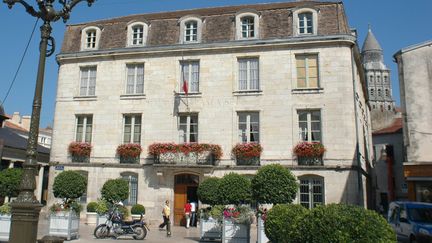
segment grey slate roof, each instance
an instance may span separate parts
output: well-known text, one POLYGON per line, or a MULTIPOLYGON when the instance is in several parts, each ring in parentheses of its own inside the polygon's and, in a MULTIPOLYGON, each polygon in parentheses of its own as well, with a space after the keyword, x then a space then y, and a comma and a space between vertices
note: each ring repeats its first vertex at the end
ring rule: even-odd
POLYGON ((372 31, 370 28, 369 30, 362 48, 362 52, 369 51, 381 51, 383 50, 372 32, 372 31))
MULTIPOLYGON (((4 146, 6 147, 18 149, 23 150, 25 151, 27 147, 27 139, 21 136, 13 129, 6 127, 2 128, 0 128, 0 137, 4 142, 4 146)), ((38 145, 37 149, 38 153, 49 154, 51 150, 42 146, 38 145)))

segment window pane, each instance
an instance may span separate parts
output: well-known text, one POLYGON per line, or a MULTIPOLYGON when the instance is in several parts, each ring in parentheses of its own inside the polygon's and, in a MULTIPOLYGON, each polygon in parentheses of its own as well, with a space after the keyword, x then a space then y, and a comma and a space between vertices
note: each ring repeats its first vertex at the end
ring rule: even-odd
POLYGON ((247 88, 247 64, 246 60, 239 60, 239 90, 246 90, 247 88))
POLYGON ((199 63, 197 62, 193 62, 192 64, 191 62, 191 67, 192 71, 191 76, 191 88, 190 88, 192 92, 199 92, 199 63))
POLYGON ((141 94, 144 93, 144 66, 145 65, 142 64, 138 65, 137 70, 136 87, 136 92, 137 94, 141 94))
POLYGON ((250 61, 250 89, 255 90, 259 89, 259 64, 258 59, 253 59, 251 60, 250 61))
POLYGON ((134 86, 135 70, 135 66, 131 65, 128 65, 127 68, 127 84, 126 93, 129 94, 133 94, 134 90, 134 86))
POLYGON ((239 115, 239 122, 242 123, 246 123, 246 121, 247 117, 245 113, 239 113, 238 117, 239 115))

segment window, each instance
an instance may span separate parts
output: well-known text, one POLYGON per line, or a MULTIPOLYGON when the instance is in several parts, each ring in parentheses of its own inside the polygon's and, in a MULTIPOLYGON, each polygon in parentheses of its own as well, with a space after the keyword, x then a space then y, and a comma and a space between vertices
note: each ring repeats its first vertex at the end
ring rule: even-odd
POLYGON ((87 33, 86 44, 86 48, 89 49, 94 49, 96 46, 96 31, 94 30, 89 30, 87 33))
MULTIPOLYGON (((81 197, 78 198, 77 201, 78 202, 81 204, 86 204, 87 202, 87 186, 84 192, 81 197)), ((88 186, 88 172, 86 171, 77 170, 79 171, 75 171, 77 172, 84 177, 87 183, 88 186)))
POLYGON ((314 142, 321 142, 321 115, 319 110, 305 110, 301 111, 298 111, 299 125, 299 129, 300 137, 301 141, 314 142))
POLYGON ((86 142, 91 143, 92 137, 92 115, 79 115, 77 116, 76 117, 76 129, 75 140, 78 142, 86 142))
POLYGON ((239 141, 243 143, 252 142, 259 142, 259 113, 257 112, 239 112, 238 115, 238 121, 239 127, 238 125, 239 133, 239 141))
POLYGON ((324 182, 323 178, 317 177, 302 177, 301 179, 300 177, 299 199, 300 205, 301 205, 309 209, 313 208, 319 205, 324 205, 324 182))
POLYGON ((383 76, 383 83, 386 84, 388 83, 388 77, 387 76, 383 76))
POLYGON ((81 67, 80 73, 81 71, 80 91, 80 96, 93 96, 95 95, 96 75, 96 66, 93 66, 89 67, 81 67))
POLYGON ((254 26, 254 18, 252 17, 243 17, 241 20, 241 26, 242 38, 251 38, 255 37, 254 26))
POLYGON ((386 97, 390 97, 390 94, 389 89, 385 89, 385 95, 386 97))
POLYGON ((98 27, 91 26, 83 29, 81 33, 81 50, 93 50, 98 49, 100 36, 101 31, 100 30, 98 27))
POLYGON ((308 12, 306 13, 302 13, 298 15, 299 30, 299 34, 312 34, 313 32, 313 26, 312 17, 312 13, 308 12))
POLYGON ((297 88, 301 89, 304 88, 318 88, 319 86, 318 69, 318 56, 317 54, 313 54, 311 55, 296 55, 297 81, 297 88))
POLYGON ((238 59, 239 67, 239 91, 255 91, 259 90, 259 59, 257 58, 241 58, 243 59, 238 59))
POLYGON ((198 142, 198 114, 180 114, 179 117, 178 129, 179 135, 179 142, 182 143, 189 143, 198 142))
POLYGON ((141 138, 141 115, 124 115, 124 128, 123 143, 135 143, 140 144, 141 138))
POLYGON ((382 95, 381 89, 378 89, 377 91, 378 97, 381 97, 382 95))
POLYGON ((371 89, 370 91, 370 95, 373 96, 374 96, 374 89, 371 89))
POLYGON ((132 37, 132 45, 142 45, 143 43, 143 26, 137 25, 139 26, 134 26, 132 29, 133 32, 132 37))
POLYGON ((138 175, 134 173, 122 173, 121 175, 122 179, 123 179, 128 182, 129 186, 129 193, 128 198, 124 201, 123 202, 124 205, 133 205, 137 204, 138 183, 138 175))
POLYGON ((183 92, 183 82, 187 82, 188 92, 191 93, 198 93, 199 91, 199 61, 182 61, 181 64, 181 81, 179 86, 180 88, 180 92, 183 92))
POLYGON ((373 81, 373 75, 370 75, 369 78, 369 82, 372 83, 373 81))
POLYGON ((240 40, 245 39, 254 39, 258 38, 259 26, 259 17, 257 13, 249 12, 241 12, 236 15, 236 39, 240 40))
POLYGON ((146 23, 142 22, 134 22, 130 24, 129 24, 127 28, 127 46, 133 47, 140 46, 144 46, 146 43, 148 29, 148 25, 146 23))
POLYGON ((194 16, 186 16, 184 17, 183 17, 179 20, 180 24, 180 43, 197 43, 201 42, 201 36, 202 22, 201 18, 194 16))
POLYGON ((128 64, 127 67, 127 77, 126 94, 143 94, 144 92, 144 64, 128 64))
POLYGON ((198 25, 196 21, 189 21, 185 23, 185 25, 184 32, 185 30, 184 37, 185 38, 184 41, 187 42, 196 42, 198 39, 198 25))

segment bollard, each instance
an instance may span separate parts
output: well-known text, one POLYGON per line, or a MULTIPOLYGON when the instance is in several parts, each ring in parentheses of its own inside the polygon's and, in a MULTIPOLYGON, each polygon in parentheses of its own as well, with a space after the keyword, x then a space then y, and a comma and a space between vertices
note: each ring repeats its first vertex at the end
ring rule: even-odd
POLYGON ((60 237, 47 235, 42 238, 43 239, 37 240, 37 243, 63 243, 65 239, 60 237))

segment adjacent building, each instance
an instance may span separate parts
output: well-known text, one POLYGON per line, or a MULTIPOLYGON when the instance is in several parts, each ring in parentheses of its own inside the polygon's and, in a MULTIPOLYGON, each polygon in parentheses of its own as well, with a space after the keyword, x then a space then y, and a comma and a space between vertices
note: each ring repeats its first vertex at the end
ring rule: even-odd
POLYGON ((296 202, 308 207, 338 202, 374 206, 369 177, 372 153, 370 109, 367 103, 367 89, 356 36, 350 31, 342 2, 290 2, 197 9, 162 13, 140 14, 67 26, 61 52, 57 57, 59 72, 52 147, 50 160, 52 165, 50 174, 53 178, 62 170, 78 170, 89 179, 86 196, 80 199, 83 204, 100 198, 100 188, 107 179, 122 177, 130 183, 128 205, 139 203, 145 205, 148 219, 159 221, 163 202, 168 198, 173 204, 174 223, 178 224, 183 216, 183 206, 187 199, 196 200, 196 188, 205 178, 233 172, 251 176, 264 164, 279 163, 291 169, 298 179, 300 186, 296 202), (221 146, 224 155, 216 162, 211 158, 188 160, 185 155, 172 154, 170 159, 155 158, 149 155, 148 146, 158 142, 167 143, 207 143, 221 146), (327 151, 318 163, 308 164, 297 159, 292 149, 301 141, 323 143, 327 151), (245 164, 235 158, 231 151, 237 143, 259 143, 264 149, 258 161, 245 164), (118 145, 135 142, 144 148, 137 163, 126 163, 116 152, 118 145), (75 141, 92 143, 91 156, 86 160, 75 160, 68 151, 69 144, 75 141))
POLYGON ((432 154, 430 151, 430 145, 432 141, 432 125, 430 121, 432 113, 429 108, 432 103, 431 95, 432 69, 431 65, 432 55, 432 41, 425 42, 404 48, 394 54, 394 58, 398 65, 398 69, 400 86, 402 111, 404 148, 406 156, 404 163, 404 175, 408 185, 408 198, 413 201, 432 202, 432 154))

